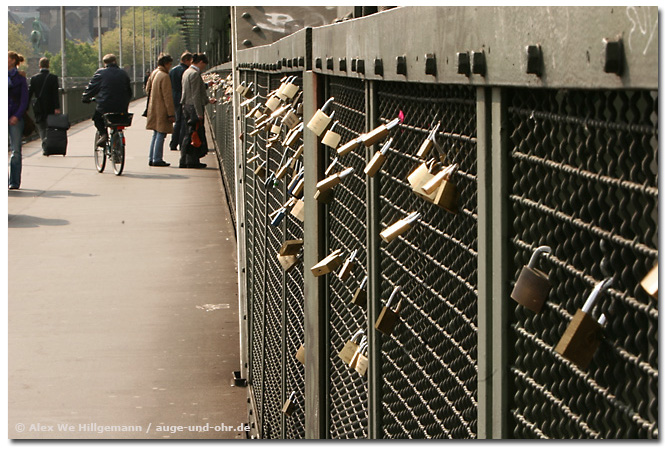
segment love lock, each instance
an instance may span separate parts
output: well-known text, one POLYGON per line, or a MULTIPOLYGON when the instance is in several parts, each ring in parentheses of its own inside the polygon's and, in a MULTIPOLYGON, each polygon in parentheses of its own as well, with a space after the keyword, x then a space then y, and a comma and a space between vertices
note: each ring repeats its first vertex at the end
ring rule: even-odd
POLYGON ((325 192, 331 189, 341 182, 342 179, 354 172, 354 167, 349 167, 339 172, 334 174, 317 183, 316 188, 321 193, 325 192))
POLYGON ((296 408, 296 405, 294 400, 296 393, 294 390, 290 395, 289 397, 282 408, 282 412, 287 416, 292 416, 296 408))
POLYGON ((405 218, 398 221, 388 227, 379 234, 385 242, 390 242, 411 228, 413 223, 418 220, 422 216, 417 212, 413 212, 405 218))
POLYGON ((386 304, 380 313, 375 324, 375 328, 384 334, 391 335, 395 325, 399 322, 400 318, 399 313, 400 315, 402 301, 399 301, 395 311, 390 308, 391 303, 401 289, 401 285, 394 288, 394 289, 386 304))
POLYGON ((368 278, 369 277, 365 276, 356 291, 351 301, 354 304, 361 307, 366 307, 367 299, 367 291, 366 289, 368 278))
MULTIPOLYGON (((256 95, 252 98, 248 99, 244 101, 240 104, 240 107, 245 107, 257 100, 258 96, 259 95, 256 95)), ((255 108, 261 107, 260 106, 260 105, 255 106, 255 108)))
POLYGON ((435 137, 438 130, 441 125, 441 122, 438 122, 433 130, 431 130, 426 139, 422 144, 416 154, 416 158, 425 158, 429 152, 432 148, 435 142, 435 137))
POLYGON ((656 299, 658 299, 658 263, 651 270, 644 278, 641 282, 641 285, 646 292, 651 296, 656 299))
POLYGON ((284 115, 282 119, 282 124, 286 126, 288 129, 292 129, 299 124, 300 120, 299 116, 298 116, 292 108, 289 108, 284 115))
POLYGON ((379 171, 386 160, 386 154, 392 142, 393 138, 389 138, 389 139, 382 147, 372 158, 365 168, 363 172, 370 177, 374 177, 378 171, 379 171))
POLYGON ((283 143, 283 146, 288 147, 293 147, 297 140, 301 138, 303 130, 303 123, 301 122, 288 133, 283 143))
POLYGON ((363 345, 360 345, 359 350, 354 369, 363 377, 367 372, 369 361, 367 354, 368 346, 367 340, 363 345))
POLYGON ((361 329, 353 335, 351 339, 347 341, 342 349, 338 354, 340 358, 345 364, 350 365, 351 362, 355 354, 359 347, 359 344, 355 342, 362 336, 364 336, 364 331, 365 330, 361 329))
POLYGON ((304 174, 304 170, 302 167, 301 169, 292 180, 287 188, 288 194, 297 198, 300 196, 296 192, 296 188, 299 182, 303 180, 304 174))
POLYGON ((296 79, 298 77, 294 76, 292 78, 288 80, 285 87, 282 92, 286 99, 291 99, 295 97, 299 90, 299 86, 293 83, 296 79))
POLYGON ((340 248, 330 254, 310 269, 315 277, 319 277, 328 273, 333 272, 339 268, 342 263, 341 252, 340 248))
POLYGON ((314 135, 320 136, 326 129, 331 121, 333 115, 329 116, 325 113, 335 99, 332 97, 326 101, 326 102, 313 116, 306 127, 316 134, 314 135))
POLYGON ((535 267, 538 259, 542 253, 551 253, 551 248, 547 246, 541 246, 534 251, 527 266, 523 267, 514 287, 510 297, 518 303, 522 305, 536 313, 540 312, 552 286, 548 279, 548 275, 535 267))
POLYGON ((303 239, 296 239, 294 240, 288 240, 284 242, 282 246, 277 255, 278 262, 280 263, 284 270, 284 271, 288 271, 295 266, 298 262, 298 256, 303 246, 303 239))
POLYGON ((292 215, 297 219, 303 223, 305 219, 304 214, 304 201, 301 199, 297 199, 291 211, 291 215, 292 215))
POLYGON ((369 132, 361 136, 363 143, 367 148, 377 143, 385 138, 389 133, 391 129, 392 129, 400 123, 400 118, 396 118, 387 124, 383 124, 369 132))
POLYGON ((601 336, 602 328, 606 322, 606 318, 603 313, 597 321, 588 313, 593 307, 599 294, 607 289, 613 283, 613 278, 611 277, 598 283, 586 301, 582 309, 578 309, 559 342, 556 347, 555 351, 582 369, 586 369, 589 364, 601 341, 601 336))
POLYGON ((321 142, 323 144, 333 149, 337 147, 341 139, 341 135, 333 131, 336 126, 338 125, 338 121, 335 121, 329 130, 325 134, 321 142))
POLYGON ((305 365, 305 350, 304 345, 301 345, 297 351, 295 357, 298 361, 304 365, 305 365))
POLYGON ((267 109, 271 111, 272 112, 276 110, 280 105, 280 98, 276 96, 274 96, 267 100, 265 105, 267 109))
POLYGON ((347 259, 340 270, 338 274, 338 278, 339 278, 343 281, 347 279, 350 276, 354 266, 355 260, 357 254, 357 250, 354 250, 347 259))
POLYGON ((337 149, 337 152, 339 156, 343 156, 347 154, 353 150, 357 148, 363 143, 363 139, 361 135, 337 149))
POLYGON ((363 348, 367 346, 367 338, 364 334, 349 363, 350 368, 355 369, 358 364, 359 359, 361 355, 361 350, 362 352, 363 348))
POLYGON ((271 221, 270 219, 270 225, 275 227, 279 226, 286 215, 286 208, 282 207, 270 214, 271 221))

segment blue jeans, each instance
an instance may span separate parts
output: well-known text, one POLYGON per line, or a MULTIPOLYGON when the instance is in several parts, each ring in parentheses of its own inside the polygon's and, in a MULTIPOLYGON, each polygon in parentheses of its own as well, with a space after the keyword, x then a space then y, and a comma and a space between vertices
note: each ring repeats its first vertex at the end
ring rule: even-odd
POLYGON ((150 155, 149 159, 151 163, 159 162, 163 160, 163 148, 165 139, 167 134, 156 131, 154 131, 151 142, 150 149, 150 155))
POLYGON ((9 178, 8 184, 12 187, 20 187, 21 182, 22 160, 22 136, 24 128, 24 120, 20 119, 16 125, 9 125, 9 135, 11 150, 9 178))

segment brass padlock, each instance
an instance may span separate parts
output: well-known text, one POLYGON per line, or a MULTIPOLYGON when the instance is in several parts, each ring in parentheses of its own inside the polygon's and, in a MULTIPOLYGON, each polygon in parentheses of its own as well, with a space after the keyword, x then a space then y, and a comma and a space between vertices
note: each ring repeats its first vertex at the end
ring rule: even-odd
POLYGON ((332 190, 328 190, 324 191, 316 190, 316 191, 313 197, 318 203, 321 203, 326 204, 331 202, 334 198, 334 196, 335 192, 332 190))
POLYGON ((261 104, 257 104, 245 115, 245 118, 248 119, 253 116, 257 114, 261 115, 262 114, 260 110, 261 110, 262 106, 261 104))
POLYGON ((556 352, 572 362, 582 369, 586 369, 589 364, 601 341, 601 336, 602 328, 606 322, 606 317, 602 314, 597 321, 588 313, 593 307, 599 294, 611 285, 613 281, 612 276, 598 283, 586 301, 582 309, 578 309, 555 349, 556 352))
POLYGON ((304 365, 305 365, 305 350, 304 345, 301 345, 297 351, 295 357, 298 361, 304 365))
POLYGON ((641 285, 648 294, 658 300, 658 263, 651 270, 644 278, 641 282, 641 285))
POLYGON ((360 136, 350 141, 337 149, 337 152, 339 156, 343 156, 347 154, 360 146, 363 142, 362 136, 360 136))
POLYGON ((258 176, 260 178, 264 178, 266 174, 266 172, 263 161, 259 161, 261 162, 256 166, 254 170, 254 174, 258 176))
MULTIPOLYGON (((259 95, 256 95, 252 98, 248 99, 244 101, 240 104, 240 107, 245 107, 257 100, 258 96, 259 95)), ((254 107, 256 108, 261 107, 258 105, 254 107)))
POLYGON ((252 89, 254 82, 250 82, 249 84, 242 93, 243 96, 247 99, 249 99, 253 97, 253 93, 252 89))
POLYGON ((361 136, 363 143, 367 148, 377 143, 382 140, 388 136, 390 130, 392 129, 400 123, 400 118, 396 118, 387 124, 383 124, 369 132, 361 136))
POLYGON ((310 269, 315 277, 319 277, 328 273, 333 272, 339 268, 342 263, 341 252, 340 248, 330 254, 310 269))
POLYGON ((304 201, 301 199, 297 199, 291 211, 291 215, 292 215, 297 219, 303 223, 305 219, 304 214, 304 201))
POLYGON ((291 194, 292 195, 297 198, 301 197, 303 190, 305 182, 303 177, 301 177, 297 182, 291 194))
POLYGON ((390 308, 391 303, 401 289, 401 285, 394 288, 394 289, 386 304, 380 313, 375 324, 376 329, 384 334, 391 335, 395 326, 400 320, 400 314, 402 303, 402 301, 399 301, 395 311, 390 308))
POLYGON ((301 138, 303 130, 303 124, 301 121, 294 129, 290 130, 283 142, 283 146, 288 147, 293 147, 297 140, 301 138))
POLYGON ((265 104, 266 108, 272 112, 276 110, 280 105, 280 99, 276 96, 274 96, 267 100, 265 104))
POLYGON ((270 118, 273 119, 278 119, 286 112, 289 107, 288 105, 285 105, 280 107, 271 113, 270 118))
POLYGON ((283 91, 286 86, 286 82, 289 78, 290 77, 286 76, 281 79, 281 85, 276 89, 274 94, 279 97, 282 101, 286 100, 286 96, 284 96, 283 91))
POLYGON ((291 158, 288 158, 286 163, 277 170, 275 174, 276 179, 281 180, 286 174, 293 161, 293 157, 289 157, 291 158))
POLYGON ((338 355, 345 364, 350 365, 351 362, 355 354, 359 347, 359 344, 355 342, 362 336, 364 336, 364 331, 365 330, 361 329, 353 335, 351 339, 346 342, 343 348, 339 351, 338 355))
POLYGON ((300 179, 302 179, 304 175, 304 170, 302 167, 299 172, 295 175, 293 177, 288 186, 287 190, 289 194, 298 198, 298 196, 293 193, 296 186, 300 179))
POLYGON ((385 242, 390 242, 394 239, 410 229, 413 223, 421 217, 420 213, 416 212, 413 212, 407 216, 407 217, 396 222, 388 227, 379 234, 385 242))
POLYGON ((318 136, 321 136, 327 128, 331 121, 333 115, 329 116, 325 113, 327 109, 332 103, 334 99, 332 96, 324 105, 324 106, 315 113, 307 125, 308 128, 318 136))
POLYGON ((367 292, 366 287, 368 278, 366 275, 354 294, 351 301, 354 304, 361 307, 366 307, 367 299, 367 292))
POLYGON ((321 143, 333 149, 337 147, 341 139, 341 135, 333 130, 339 122, 335 121, 328 131, 325 133, 321 143))
POLYGON ((432 172, 436 167, 436 162, 434 159, 430 159, 430 160, 426 162, 421 164, 414 170, 409 174, 407 178, 410 185, 413 191, 423 198, 427 198, 427 194, 422 191, 423 184, 428 182, 433 176, 432 172))
POLYGON ((338 274, 338 278, 339 278, 343 281, 347 279, 351 274, 355 263, 354 261, 357 254, 357 250, 354 250, 347 259, 344 263, 340 270, 338 274))
POLYGON ((369 361, 367 354, 368 346, 367 342, 362 346, 360 346, 356 364, 354 368, 361 376, 365 376, 367 372, 369 361))
POLYGON ((523 267, 514 287, 510 297, 515 301, 536 313, 540 312, 552 286, 548 279, 548 275, 542 271, 535 268, 539 256, 543 253, 551 253, 551 248, 547 246, 541 246, 534 251, 527 265, 523 267))
POLYGON ((296 151, 295 150, 293 157, 295 163, 297 159, 299 159, 303 152, 304 146, 302 143, 296 151))
POLYGON ((359 345, 351 359, 349 364, 350 368, 355 369, 356 369, 357 366, 360 358, 361 358, 362 352, 367 345, 367 337, 364 335, 359 344, 359 345))
POLYGON ((292 129, 299 124, 300 120, 299 116, 295 113, 293 109, 289 108, 291 109, 287 110, 285 114, 282 119, 282 124, 286 126, 288 129, 292 129))
POLYGON ((317 183, 316 189, 321 192, 325 192, 331 189, 341 182, 345 177, 354 172, 354 167, 349 167, 339 172, 334 174, 317 183))
POLYGON ((297 392, 293 391, 285 403, 282 408, 282 412, 287 416, 292 416, 296 408, 296 404, 294 400, 296 393, 297 392))
POLYGON ((288 80, 285 87, 282 92, 286 99, 293 99, 299 91, 299 86, 293 83, 296 79, 296 76, 294 76, 289 80, 288 80))
POLYGON ((442 169, 438 172, 429 180, 422 185, 421 189, 426 195, 430 195, 438 189, 442 183, 449 179, 454 174, 457 169, 457 164, 453 164, 442 169))
POLYGON ((241 81, 239 85, 237 86, 236 91, 237 92, 241 94, 243 94, 247 88, 245 84, 245 81, 241 81))
POLYGON ((432 148, 435 142, 436 133, 441 125, 441 122, 438 122, 433 130, 429 134, 420 147, 415 156, 420 159, 425 158, 432 148))
POLYGON ((440 186, 433 199, 433 203, 453 214, 457 214, 458 210, 458 203, 459 193, 454 182, 450 180, 445 180, 440 186))
POLYGON ((270 130, 271 134, 278 135, 280 134, 281 130, 281 126, 276 123, 273 123, 270 130))
POLYGON ((304 242, 302 239, 294 239, 290 240, 286 240, 282 245, 279 251, 279 255, 283 256, 294 255, 294 256, 299 254, 303 246, 304 242))
POLYGON ((373 178, 380 169, 386 160, 386 154, 391 144, 393 139, 389 137, 389 139, 382 147, 373 157, 364 169, 364 173, 373 178))

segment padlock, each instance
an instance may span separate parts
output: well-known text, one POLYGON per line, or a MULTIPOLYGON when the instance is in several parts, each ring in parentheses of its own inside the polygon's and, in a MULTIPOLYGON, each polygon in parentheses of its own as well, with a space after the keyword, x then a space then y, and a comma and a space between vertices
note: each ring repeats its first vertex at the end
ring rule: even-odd
POLYGON ((335 157, 331 163, 326 169, 323 174, 327 177, 331 175, 333 170, 338 163, 339 160, 338 157, 335 157))
POLYGON ((236 91, 237 92, 241 94, 241 95, 245 92, 247 88, 245 84, 245 81, 243 81, 237 86, 236 91))
MULTIPOLYGON (((259 95, 257 95, 252 98, 248 99, 244 101, 240 104, 240 107, 245 107, 257 100, 258 96, 259 95)), ((260 106, 256 106, 254 107, 258 107, 260 106)))
POLYGON ((605 315, 601 315, 597 321, 588 313, 593 307, 599 294, 610 286, 614 279, 610 277, 598 283, 586 301, 582 309, 578 309, 555 349, 556 352, 572 362, 582 369, 586 369, 589 364, 601 341, 602 328, 606 322, 605 315))
MULTIPOLYGON (((277 186, 275 178, 275 175, 273 171, 270 171, 270 172, 269 176, 265 179, 264 186, 265 188, 269 189, 273 188, 277 186)), ((281 216, 284 217, 284 216, 285 215, 281 216)), ((281 223, 281 218, 280 221, 281 223)))
POLYGON ((270 224, 275 227, 279 226, 286 215, 286 209, 283 207, 271 214, 270 224))
POLYGON ((361 340, 358 347, 354 353, 351 360, 350 359, 349 367, 355 370, 357 366, 363 350, 367 345, 367 337, 364 335, 361 340))
POLYGON ((304 201, 300 199, 297 199, 291 211, 291 215, 292 215, 297 219, 303 223, 305 219, 304 214, 304 201))
POLYGON ((453 164, 444 168, 438 172, 428 181, 422 185, 421 189, 426 195, 430 195, 438 189, 440 185, 446 180, 450 179, 451 175, 453 175, 457 169, 457 164, 453 164))
POLYGON ((258 176, 260 178, 264 178, 266 174, 263 161, 262 163, 261 161, 255 168, 254 170, 254 174, 258 176))
POLYGON ((435 159, 431 159, 426 162, 421 164, 407 176, 408 181, 414 192, 425 198, 428 196, 424 193, 421 195, 422 189, 422 185, 428 181, 434 176, 431 171, 436 164, 435 159))
POLYGON ((267 100, 265 104, 266 108, 272 112, 276 110, 280 105, 280 99, 276 96, 274 96, 267 100))
POLYGON ((280 107, 271 113, 270 116, 271 119, 278 119, 286 112, 289 107, 290 106, 285 105, 280 107))
POLYGON ((641 285, 648 294, 658 300, 658 263, 651 270, 643 279, 641 282, 641 285))
POLYGON ((297 392, 293 391, 285 403, 282 408, 282 412, 287 416, 292 416, 296 408, 296 404, 294 400, 296 393, 297 392))
POLYGON ((355 354, 359 347, 359 344, 355 342, 358 341, 359 337, 364 336, 364 331, 365 330, 361 329, 353 335, 351 339, 346 342, 343 348, 339 351, 338 355, 343 362, 348 365, 350 364, 355 354))
POLYGON ((527 265, 523 267, 514 287, 510 297, 515 301, 536 313, 540 312, 552 286, 548 279, 548 275, 542 271, 535 268, 539 256, 543 253, 551 253, 551 248, 547 246, 539 246, 533 253, 527 265))
POLYGON ((328 190, 324 191, 316 190, 316 191, 313 197, 318 203, 328 204, 329 203, 334 199, 335 192, 332 190, 328 190))
POLYGON ((286 99, 293 99, 299 91, 299 86, 293 83, 296 79, 295 75, 291 80, 287 81, 286 87, 284 88, 282 92, 286 99))
POLYGON ((385 242, 390 242, 394 239, 410 229, 413 223, 421 217, 420 213, 416 212, 413 212, 407 216, 407 217, 396 222, 388 227, 379 234, 385 242))
POLYGON ((299 261, 298 257, 296 256, 291 255, 285 256, 280 256, 279 254, 276 256, 278 261, 281 265, 284 271, 287 272, 293 268, 299 261))
POLYGON ((293 109, 289 108, 291 109, 287 110, 282 119, 282 124, 286 126, 288 129, 292 129, 299 124, 300 120, 299 116, 295 113, 293 109))
POLYGON ((275 177, 280 180, 285 176, 293 160, 293 157, 290 157, 284 165, 280 167, 276 173, 275 172, 275 177))
POLYGON ((294 239, 292 240, 286 240, 282 245, 279 251, 279 255, 283 256, 294 255, 298 255, 303 247, 304 241, 301 239, 294 239))
POLYGON ((347 259, 344 263, 340 270, 338 274, 338 278, 344 281, 350 276, 352 271, 354 267, 355 261, 354 261, 357 254, 357 250, 354 250, 347 259))
POLYGON ((319 277, 328 273, 333 272, 339 268, 342 263, 341 252, 340 248, 330 254, 310 269, 315 277, 319 277))
POLYGON ((332 103, 334 99, 332 96, 313 116, 307 125, 308 128, 318 136, 321 136, 331 122, 332 116, 329 116, 325 113, 327 109, 332 103))
POLYGON ((364 173, 373 178, 380 169, 386 160, 386 154, 391 144, 393 139, 389 137, 389 139, 382 147, 373 157, 364 169, 364 173))
POLYGON ((268 113, 266 113, 266 110, 264 106, 260 106, 261 108, 254 114, 255 120, 255 124, 257 124, 264 121, 265 119, 269 117, 268 113))
POLYGON ((438 206, 453 214, 457 214, 458 210, 458 203, 459 193, 456 184, 450 180, 445 180, 440 186, 436 193, 432 202, 438 206))
POLYGON ((287 188, 288 193, 293 196, 295 196, 298 198, 298 196, 294 195, 293 191, 296 185, 299 181, 299 179, 302 179, 304 175, 304 170, 305 169, 301 168, 298 173, 294 175, 287 188))
POLYGON ((286 86, 286 80, 289 78, 286 76, 281 79, 281 84, 278 89, 275 90, 274 94, 283 101, 286 100, 286 96, 284 96, 283 91, 286 86))
POLYGON ((429 152, 432 148, 435 142, 435 138, 437 131, 441 125, 441 122, 438 122, 434 129, 429 133, 428 137, 424 141, 419 149, 416 154, 416 157, 420 159, 425 158, 429 152))
POLYGON ((296 127, 290 130, 283 142, 283 146, 288 147, 293 147, 297 140, 301 138, 303 130, 303 124, 301 121, 296 127))
POLYGON ((386 304, 380 313, 375 324, 375 328, 384 334, 391 335, 395 326, 400 320, 400 314, 402 303, 402 301, 399 301, 395 311, 390 308, 391 303, 401 289, 401 285, 394 288, 394 289, 386 304))
POLYGON ((293 157, 295 163, 297 159, 299 159, 303 152, 304 146, 305 145, 301 144, 298 149, 294 152, 294 156, 293 157))
POLYGON ((362 136, 360 136, 350 141, 337 149, 337 152, 339 156, 343 156, 347 154, 360 146, 363 142, 362 136))
POLYGON ((368 278, 366 275, 354 294, 351 301, 354 304, 361 307, 366 307, 367 299, 367 292, 366 287, 368 278))
POLYGON ((367 341, 364 345, 359 348, 358 356, 356 362, 355 369, 361 376, 365 376, 367 372, 369 361, 367 354, 368 346, 367 341))
MULTIPOLYGON (((261 158, 259 154, 257 154, 247 160, 247 164, 253 163, 255 161, 261 158)), ((248 152, 250 151, 249 149, 248 152)), ((254 145, 253 146, 254 148, 254 145)))
POLYGON ((297 198, 300 198, 302 194, 304 186, 305 183, 304 178, 300 178, 297 182, 293 189, 291 193, 291 195, 297 198))
POLYGON ((245 118, 248 119, 257 113, 259 113, 261 116, 260 110, 262 107, 262 105, 260 104, 256 104, 245 116, 245 118))
POLYGON ((339 172, 334 174, 317 183, 316 188, 319 191, 323 193, 331 189, 341 182, 341 180, 350 174, 354 172, 354 167, 349 167, 339 172))
POLYGON ((304 345, 301 345, 297 351, 295 357, 296 359, 304 365, 305 365, 305 350, 304 345))
POLYGON ((270 133, 271 131, 271 134, 279 135, 281 131, 281 126, 275 123, 271 126, 270 133))
POLYGON ((369 132, 361 136, 363 143, 367 148, 377 143, 387 137, 391 129, 392 129, 400 123, 400 118, 396 118, 387 124, 383 124, 369 132))
POLYGON ((338 145, 341 139, 341 135, 333 130, 339 122, 335 121, 329 130, 325 134, 321 142, 323 144, 330 147, 330 148, 335 149, 338 145))

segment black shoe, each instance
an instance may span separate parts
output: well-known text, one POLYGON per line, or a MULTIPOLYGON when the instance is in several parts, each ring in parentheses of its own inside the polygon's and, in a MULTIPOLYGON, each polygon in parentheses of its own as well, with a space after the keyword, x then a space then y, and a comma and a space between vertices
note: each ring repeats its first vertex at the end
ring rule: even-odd
POLYGON ((19 188, 19 186, 13 185, 9 185, 8 188, 10 190, 18 190, 19 188))
POLYGON ((203 163, 195 163, 190 165, 189 168, 202 169, 207 167, 207 164, 203 163))
POLYGON ((101 147, 105 145, 108 138, 108 135, 106 134, 102 134, 96 144, 99 147, 101 147))
POLYGON ((189 168, 189 166, 185 164, 179 164, 179 168, 189 168))
POLYGON ((171 165, 171 164, 162 160, 160 161, 159 161, 151 163, 152 166, 159 167, 167 167, 171 165))

